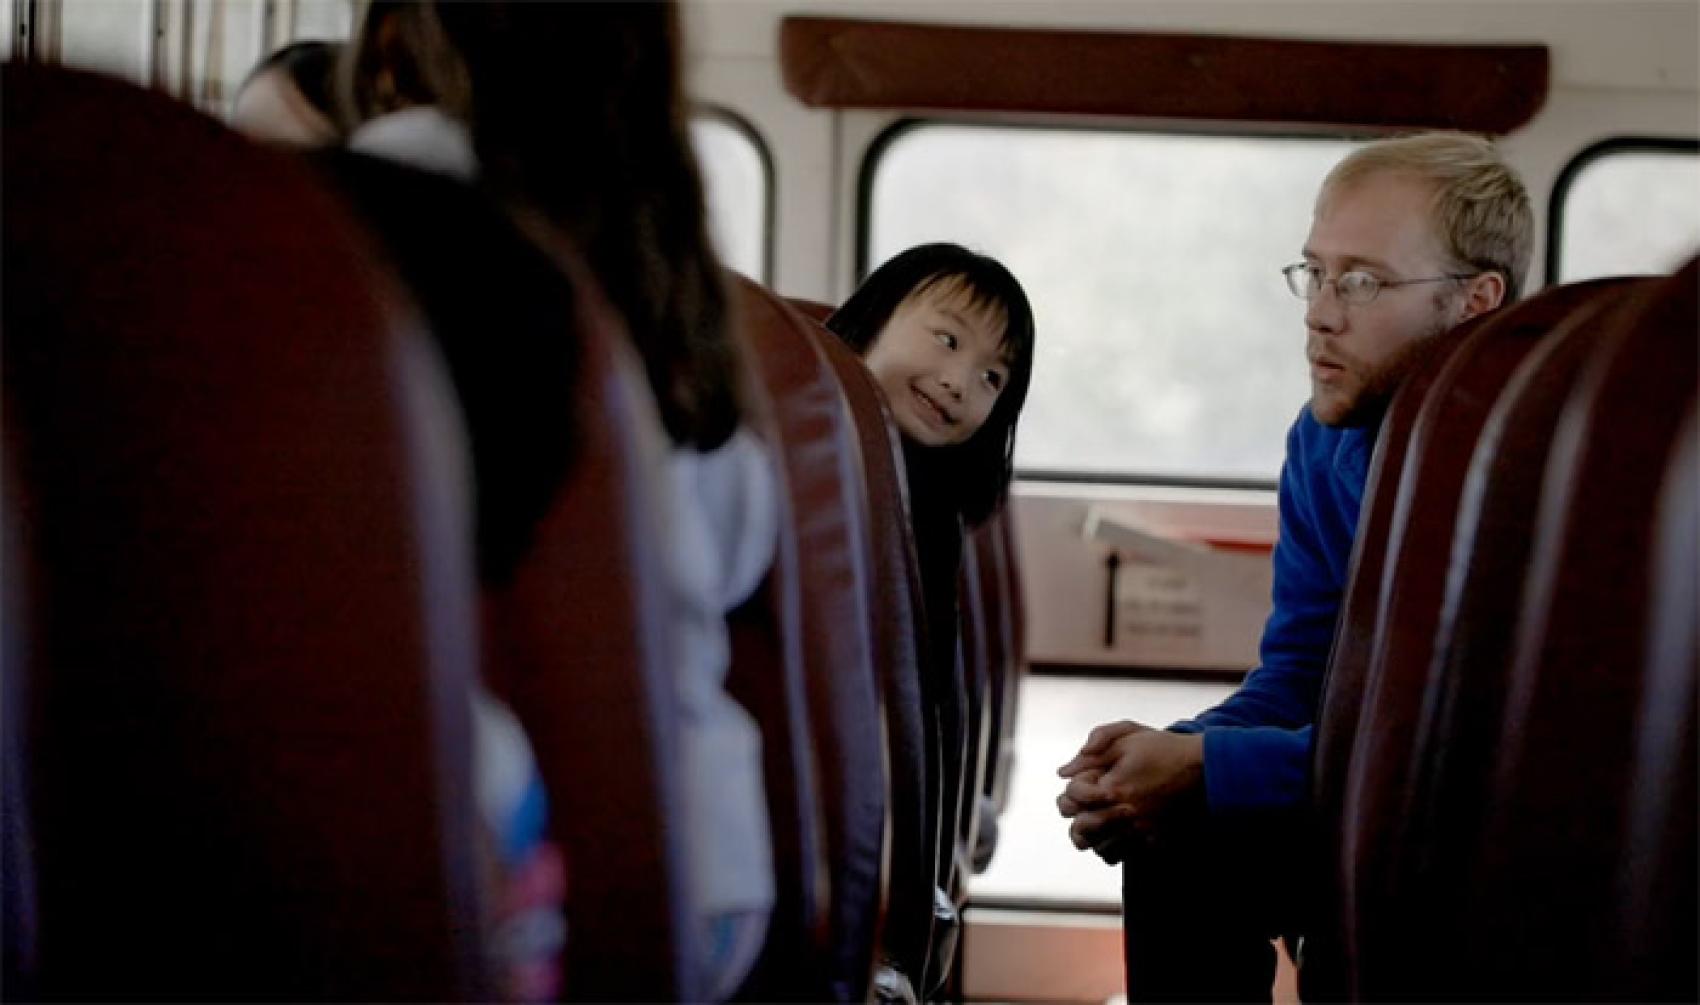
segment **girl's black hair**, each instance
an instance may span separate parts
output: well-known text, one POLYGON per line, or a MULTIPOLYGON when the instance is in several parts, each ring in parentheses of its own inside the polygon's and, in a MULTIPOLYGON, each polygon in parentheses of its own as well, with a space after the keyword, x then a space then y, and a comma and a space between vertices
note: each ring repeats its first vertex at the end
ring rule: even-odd
POLYGON ((364 0, 357 10, 353 34, 340 53, 334 73, 334 101, 340 128, 349 134, 369 120, 412 106, 437 104, 450 114, 464 119, 468 88, 465 65, 445 34, 434 7, 425 0, 364 0))
POLYGON ((940 463, 950 468, 947 484, 958 486, 961 515, 970 526, 980 524, 1001 506, 1013 474, 1013 449, 1017 422, 1030 385, 1035 327, 1029 300, 1015 277, 999 261, 952 243, 933 243, 910 248, 878 267, 824 324, 860 355, 866 355, 901 303, 919 292, 937 286, 959 285, 972 307, 1002 312, 1005 322, 1001 345, 1009 364, 1009 380, 980 429, 963 444, 934 449, 940 463))
POLYGON ((705 195, 689 134, 687 107, 682 94, 678 11, 676 3, 538 3, 504 0, 471 3, 436 0, 436 11, 448 39, 464 62, 470 99, 465 111, 487 183, 504 194, 528 202, 575 241, 612 303, 623 313, 656 395, 663 422, 673 442, 703 450, 717 447, 731 437, 741 418, 736 350, 731 336, 729 295, 707 231, 705 195))
POLYGON ((352 125, 406 105, 432 103, 469 127, 484 184, 503 198, 533 208, 572 242, 629 328, 671 442, 707 451, 726 442, 741 422, 738 362, 730 328, 730 298, 707 232, 705 195, 689 134, 681 81, 678 12, 675 2, 526 2, 522 0, 370 0, 342 69, 343 107, 352 125))

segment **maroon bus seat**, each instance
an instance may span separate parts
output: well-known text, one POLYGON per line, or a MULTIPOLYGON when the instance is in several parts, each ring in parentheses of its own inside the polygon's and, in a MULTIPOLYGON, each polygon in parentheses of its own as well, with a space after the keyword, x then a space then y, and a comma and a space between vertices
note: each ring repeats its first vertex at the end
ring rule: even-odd
POLYGON ((1382 620, 1387 537, 1392 524, 1412 430, 1428 389, 1449 355, 1485 318, 1477 318, 1436 339, 1406 377, 1386 409, 1371 457, 1344 595, 1321 691, 1312 756, 1312 799, 1315 857, 1309 866, 1316 870, 1315 911, 1306 923, 1306 960, 1301 972, 1304 997, 1322 999, 1342 997, 1351 932, 1341 927, 1341 916, 1335 909, 1351 879, 1339 872, 1343 856, 1341 815, 1349 764, 1367 673, 1382 620))
MULTIPOLYGON (((1319 884, 1307 935, 1304 981, 1307 997, 1350 996, 1358 962, 1360 862, 1364 829, 1383 825, 1383 818, 1364 818, 1356 802, 1389 796, 1376 782, 1366 782, 1366 748, 1403 749, 1400 741, 1365 725, 1366 714, 1398 718, 1415 711, 1400 704, 1394 689, 1380 696, 1382 665, 1399 645, 1424 644, 1444 578, 1457 491, 1481 422, 1515 366, 1549 327, 1594 294, 1592 285, 1558 289, 1461 325, 1433 344, 1401 386, 1383 419, 1369 470, 1348 583, 1319 708, 1313 764, 1313 799, 1319 884)), ((1397 722, 1392 728, 1408 737, 1410 729, 1397 722)))
POLYGON ((929 788, 929 778, 937 777, 940 754, 925 705, 922 676, 927 646, 918 562, 908 512, 908 492, 898 431, 882 393, 861 360, 832 333, 816 325, 812 330, 839 379, 858 432, 866 491, 865 510, 871 548, 868 607, 876 668, 879 674, 885 719, 891 829, 889 892, 883 952, 913 987, 925 972, 931 945, 939 821, 936 797, 929 788))
POLYGON ((818 301, 794 297, 786 297, 786 302, 795 310, 803 316, 817 323, 823 324, 837 308, 818 301))
POLYGON ((508 583, 486 589, 483 605, 486 661, 532 740, 551 803, 550 828, 568 859, 565 998, 580 1001, 692 999, 706 994, 697 965, 701 957, 699 922, 688 895, 688 835, 676 825, 683 798, 673 661, 670 651, 660 503, 656 493, 668 449, 654 402, 622 322, 569 250, 541 226, 525 227, 573 284, 572 313, 560 325, 580 343, 574 460, 508 583))
MULTIPOLYGON (((969 792, 978 774, 970 750, 979 737, 971 736, 967 666, 963 664, 959 620, 967 615, 959 608, 955 616, 945 617, 938 597, 930 600, 941 607, 929 621, 923 581, 916 581, 916 613, 920 627, 914 638, 922 648, 921 698, 934 759, 929 774, 928 802, 936 807, 937 829, 932 870, 941 896, 932 910, 934 935, 928 974, 919 990, 923 994, 942 985, 954 953, 961 904, 965 901, 965 883, 973 858, 968 832, 975 826, 969 814, 979 805, 969 792), (942 639, 944 626, 949 625, 951 638, 942 639)), ((834 311, 831 306, 807 299, 789 298, 788 302, 796 311, 823 324, 834 311)))
POLYGON ((1629 805, 1618 879, 1624 912, 1614 951, 1628 965, 1624 993, 1627 998, 1695 1001, 1700 994, 1696 985, 1697 905, 1696 849, 1700 844, 1696 799, 1699 789, 1696 709, 1700 704, 1700 574, 1694 558, 1700 554, 1700 435, 1696 412, 1691 408, 1665 474, 1654 539, 1655 554, 1646 648, 1646 680, 1637 720, 1635 753, 1627 791, 1629 805))
MULTIPOLYGON (((1348 857, 1338 871, 1347 881, 1340 909, 1346 926, 1356 934, 1356 970, 1368 970, 1379 945, 1396 952, 1410 944, 1401 923, 1409 917, 1387 909, 1401 891, 1388 888, 1390 860, 1399 856, 1400 823, 1410 814, 1410 755, 1429 668, 1462 487, 1483 423, 1517 366, 1555 325, 1583 324, 1621 289, 1619 280, 1559 287, 1487 317, 1461 341, 1432 380, 1410 432, 1394 510, 1383 548, 1385 568, 1377 632, 1364 674, 1362 700, 1340 809, 1341 843, 1348 857)), ((1374 988, 1360 986, 1359 994, 1376 995, 1374 988)))
MULTIPOLYGON (((1648 295, 1625 337, 1600 344, 1577 383, 1554 435, 1536 515, 1531 560, 1514 642, 1485 824, 1466 872, 1473 905, 1458 927, 1460 991, 1493 997, 1506 994, 1623 999, 1648 979, 1616 937, 1630 919, 1618 883, 1634 771, 1637 716, 1646 687, 1645 632, 1655 554, 1653 534, 1665 467, 1696 397, 1699 264, 1692 262, 1648 295)), ((1668 998, 1685 988, 1653 987, 1651 997, 1668 998)))
POLYGON ((1362 700, 1364 675, 1374 652, 1382 611, 1381 603, 1386 565, 1386 542, 1392 525, 1411 435, 1428 389, 1451 353, 1486 318, 1477 318, 1438 338, 1405 378, 1382 418, 1366 476, 1366 486, 1349 566, 1348 582, 1324 683, 1315 733, 1313 800, 1324 814, 1337 813, 1344 792, 1345 774, 1362 700))
MULTIPOLYGON (((962 821, 966 791, 967 697, 962 665, 954 665, 944 672, 935 664, 946 647, 933 648, 908 501, 906 468, 896 428, 876 436, 870 425, 863 433, 864 466, 873 480, 880 436, 884 435, 900 494, 870 486, 870 503, 875 506, 874 545, 876 552, 902 547, 917 663, 916 676, 926 758, 924 835, 930 861, 913 872, 931 878, 921 889, 910 888, 907 868, 899 872, 899 848, 894 844, 890 925, 896 930, 888 945, 912 944, 911 935, 930 930, 924 970, 913 970, 915 950, 900 961, 902 970, 921 994, 944 981, 960 924, 958 908, 971 855, 958 824, 962 821), (924 907, 927 921, 909 923, 910 909, 918 914, 924 907), (883 524, 894 521, 901 524, 882 531, 883 524)), ((832 357, 842 376, 853 362, 855 383, 865 385, 888 425, 890 413, 876 384, 851 353, 832 336, 832 357)), ((834 308, 816 302, 792 298, 788 301, 801 312, 823 323, 834 308)), ((902 599, 888 590, 880 591, 876 621, 889 619, 890 605, 902 599)), ((903 696, 910 684, 885 673, 887 688, 903 696)), ((892 748, 893 784, 898 785, 896 766, 907 756, 892 748)), ((855 393, 849 397, 860 422, 865 409, 855 393)), ((953 626, 950 650, 954 652, 957 640, 953 626)), ((878 572, 882 582, 895 582, 878 572)))
POLYGON ((671 629, 657 494, 667 477, 665 443, 642 370, 631 356, 623 325, 562 239, 534 217, 503 206, 471 185, 385 160, 334 150, 313 159, 370 226, 426 317, 449 374, 471 446, 487 684, 510 702, 531 738, 551 801, 550 829, 576 877, 567 887, 566 997, 578 1000, 697 998, 708 993, 697 970, 704 950, 687 883, 688 837, 669 822, 682 802, 675 653, 665 651, 671 629))
POLYGON ((859 435, 840 382, 807 321, 773 293, 735 276, 745 350, 767 399, 765 434, 783 469, 787 505, 782 507, 781 549, 775 572, 775 602, 798 604, 794 625, 801 634, 783 650, 799 659, 816 771, 830 894, 826 951, 818 966, 798 955, 777 957, 778 943, 771 939, 752 990, 796 997, 865 1000, 873 975, 885 903, 888 830, 887 775, 879 677, 876 673, 867 604, 871 561, 859 435))
POLYGON ((4 407, 7 721, 7 783, 21 777, 28 815, 22 863, 9 840, 4 871, 33 864, 34 993, 76 999, 486 1000, 494 993, 480 943, 483 902, 471 778, 468 703, 478 652, 464 458, 446 388, 417 324, 338 205, 289 157, 252 147, 216 122, 160 95, 88 75, 8 64, 4 71, 4 407))
POLYGON ((9 452, 0 458, 0 569, 0 773, 0 894, 0 982, 13 1000, 36 1000, 41 994, 37 979, 35 872, 28 799, 25 734, 28 726, 24 660, 32 605, 25 586, 37 577, 21 542, 15 514, 19 511, 18 480, 6 462, 9 452))
POLYGON ((983 839, 977 835, 975 869, 982 872, 989 864, 996 842, 996 815, 1005 808, 1014 753, 1013 744, 1014 714, 1020 678, 1024 670, 1020 647, 1022 633, 1016 622, 1021 603, 1015 594, 1021 589, 1012 551, 1010 500, 969 535, 969 548, 976 554, 982 583, 981 594, 989 626, 988 637, 989 679, 986 752, 981 793, 988 800, 982 808, 982 818, 989 809, 993 815, 990 820, 982 819, 983 839))
POLYGON ((1534 347, 1510 379, 1485 422, 1461 485, 1450 542, 1427 544, 1449 558, 1437 611, 1422 615, 1429 636, 1412 641, 1413 652, 1388 654, 1405 665, 1402 692, 1389 689, 1387 702, 1400 701, 1405 746, 1386 755, 1403 757, 1399 810, 1378 824, 1395 844, 1381 850, 1384 888, 1397 891, 1398 915, 1358 913, 1361 923, 1373 927, 1374 951, 1358 962, 1361 988, 1397 989, 1406 995, 1441 990, 1427 941, 1398 934, 1431 929, 1469 893, 1462 888, 1458 857, 1432 829, 1439 802, 1450 815, 1479 813, 1483 779, 1497 747, 1497 710, 1510 629, 1515 620, 1527 558, 1531 518, 1538 501, 1541 471, 1561 408, 1584 361, 1604 341, 1611 339, 1638 292, 1632 284, 1600 284, 1582 288, 1573 311, 1534 347))

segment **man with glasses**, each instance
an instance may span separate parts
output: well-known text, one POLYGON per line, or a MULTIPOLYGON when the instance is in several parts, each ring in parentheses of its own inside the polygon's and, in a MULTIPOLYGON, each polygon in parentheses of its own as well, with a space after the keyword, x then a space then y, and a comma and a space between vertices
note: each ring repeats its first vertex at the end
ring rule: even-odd
POLYGON ((1532 251, 1533 214, 1523 185, 1488 142, 1456 133, 1431 133, 1365 145, 1337 165, 1322 184, 1301 261, 1282 270, 1292 292, 1304 302, 1312 397, 1290 429, 1279 491, 1280 533, 1274 556, 1273 606, 1260 645, 1260 663, 1233 696, 1197 717, 1158 731, 1128 720, 1096 727, 1077 756, 1058 771, 1069 782, 1058 802, 1076 847, 1093 850, 1111 864, 1124 860, 1124 906, 1129 998, 1136 1001, 1269 999, 1275 960, 1269 940, 1294 923, 1308 854, 1300 839, 1307 798, 1312 729, 1343 591, 1370 455, 1386 404, 1425 346, 1452 326, 1515 300, 1532 251))

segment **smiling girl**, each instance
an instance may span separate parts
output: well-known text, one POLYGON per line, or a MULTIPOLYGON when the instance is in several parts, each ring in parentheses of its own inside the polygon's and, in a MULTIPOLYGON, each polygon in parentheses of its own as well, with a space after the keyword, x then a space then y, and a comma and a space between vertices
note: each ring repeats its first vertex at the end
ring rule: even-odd
POLYGON ((911 475, 949 475, 955 511, 971 526, 982 522, 1002 504, 1011 476, 1011 459, 1017 420, 1029 387, 1035 325, 1025 292, 1001 263, 953 244, 940 243, 914 247, 885 262, 825 323, 861 356, 884 392, 910 454, 911 475))
POLYGON ((912 524, 921 567, 931 649, 935 667, 955 662, 956 580, 961 558, 964 527, 982 523, 1002 505, 1010 482, 1016 423, 1029 388, 1035 327, 1027 297, 1015 278, 1001 263, 953 244, 939 243, 910 248, 879 267, 825 324, 859 354, 883 391, 903 440, 912 524))

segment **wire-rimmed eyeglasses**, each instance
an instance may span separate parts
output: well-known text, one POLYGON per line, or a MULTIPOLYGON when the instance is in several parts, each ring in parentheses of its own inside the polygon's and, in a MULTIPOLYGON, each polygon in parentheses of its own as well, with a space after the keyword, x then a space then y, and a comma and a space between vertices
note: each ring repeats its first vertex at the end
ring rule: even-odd
POLYGON ((1383 289, 1395 289, 1412 285, 1469 279, 1480 273, 1451 273, 1430 277, 1399 280, 1384 280, 1367 271, 1352 269, 1329 281, 1320 266, 1307 262, 1300 262, 1284 267, 1281 271, 1286 280, 1288 287, 1295 297, 1308 302, 1319 296, 1323 288, 1331 283, 1341 301, 1348 304, 1361 305, 1372 302, 1383 289))

